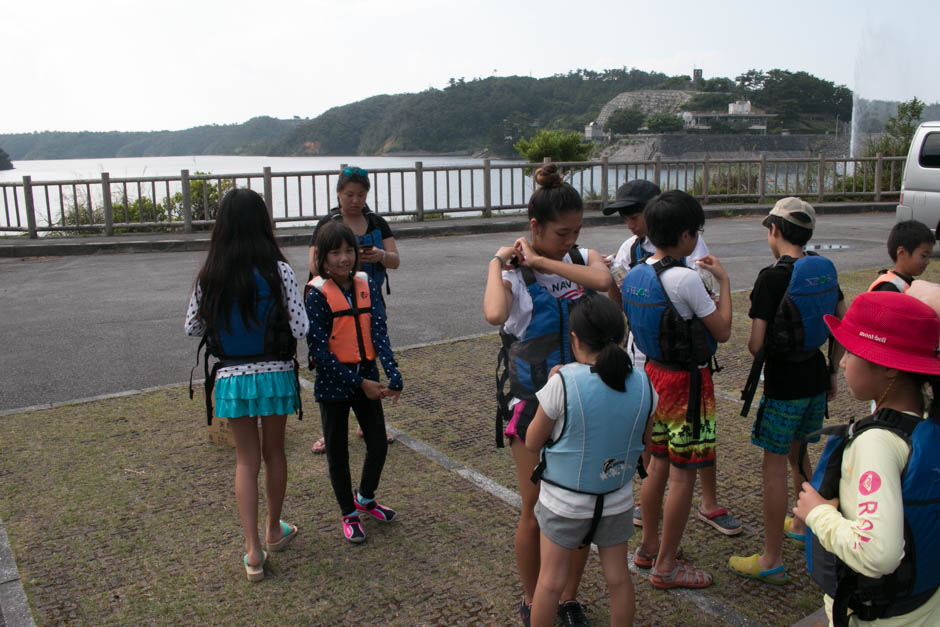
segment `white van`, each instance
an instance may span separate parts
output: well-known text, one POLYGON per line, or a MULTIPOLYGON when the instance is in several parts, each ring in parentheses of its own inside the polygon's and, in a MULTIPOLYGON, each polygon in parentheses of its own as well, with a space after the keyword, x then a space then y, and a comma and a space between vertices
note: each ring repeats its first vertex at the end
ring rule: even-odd
POLYGON ((917 220, 935 230, 936 237, 940 240, 940 121, 929 121, 921 123, 913 137, 903 174, 900 199, 896 212, 897 221, 917 220))

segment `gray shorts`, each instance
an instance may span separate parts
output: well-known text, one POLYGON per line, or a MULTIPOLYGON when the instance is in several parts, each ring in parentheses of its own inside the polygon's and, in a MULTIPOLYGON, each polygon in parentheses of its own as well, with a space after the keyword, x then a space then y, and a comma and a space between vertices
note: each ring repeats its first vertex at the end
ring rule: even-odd
MULTIPOLYGON (((591 524, 591 518, 581 519, 572 519, 559 516, 542 505, 540 501, 535 504, 534 512, 542 533, 553 542, 568 549, 577 549, 588 532, 591 524)), ((602 517, 595 532, 592 543, 600 547, 612 546, 626 542, 631 538, 634 533, 632 510, 628 510, 619 514, 602 517)))

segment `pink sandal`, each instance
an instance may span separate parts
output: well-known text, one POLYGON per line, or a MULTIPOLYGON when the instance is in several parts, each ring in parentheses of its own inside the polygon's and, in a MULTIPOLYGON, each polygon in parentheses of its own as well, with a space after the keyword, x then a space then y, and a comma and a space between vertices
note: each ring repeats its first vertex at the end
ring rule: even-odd
POLYGON ((326 452, 325 439, 321 437, 315 441, 310 451, 315 454, 323 454, 326 452))

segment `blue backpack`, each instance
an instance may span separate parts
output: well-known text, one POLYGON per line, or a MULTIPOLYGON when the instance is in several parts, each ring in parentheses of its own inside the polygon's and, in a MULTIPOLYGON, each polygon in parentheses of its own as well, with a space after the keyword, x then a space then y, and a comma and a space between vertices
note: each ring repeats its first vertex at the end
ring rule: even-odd
POLYGON ((788 360, 797 362, 806 360, 814 355, 817 349, 825 343, 830 334, 823 318, 827 314, 834 314, 838 300, 839 289, 836 269, 832 262, 823 256, 808 254, 796 260, 790 257, 782 257, 776 264, 791 266, 791 276, 787 290, 779 305, 774 320, 768 325, 767 346, 771 354, 785 356, 788 360))
POLYGON ((767 354, 797 363, 811 359, 830 336, 823 315, 835 313, 839 297, 839 288, 836 270, 831 260, 808 251, 805 256, 797 259, 787 256, 781 257, 775 265, 789 268, 791 275, 787 289, 779 304, 773 320, 769 322, 766 332, 764 345, 754 358, 749 375, 741 396, 744 402, 740 416, 746 417, 752 403, 767 354))
POLYGON ((825 499, 837 498, 844 450, 860 433, 872 428, 888 429, 909 444, 911 451, 901 478, 904 513, 904 556, 898 568, 892 573, 879 578, 870 578, 856 573, 834 555, 824 549, 808 527, 806 533, 805 552, 808 571, 815 582, 834 600, 832 613, 834 626, 848 625, 848 609, 865 621, 904 615, 918 608, 931 598, 940 584, 940 489, 936 474, 940 461, 940 424, 890 409, 882 409, 875 414, 853 423, 828 427, 814 433, 829 435, 810 482, 825 499))
POLYGON ((629 271, 622 284, 622 304, 637 346, 650 360, 685 369, 709 362, 717 348, 717 344, 698 317, 694 316, 688 320, 683 319, 667 295, 659 276, 671 267, 685 267, 681 262, 669 257, 665 257, 654 264, 643 263, 629 271))
MULTIPOLYGON (((522 265, 520 271, 533 303, 532 318, 522 337, 518 338, 501 328, 500 333, 502 344, 497 357, 496 379, 497 395, 496 434, 496 447, 504 447, 503 424, 511 419, 512 413, 509 404, 513 397, 525 400, 536 400, 535 393, 547 382, 549 373, 555 365, 568 363, 574 360, 569 345, 568 318, 570 309, 576 301, 564 298, 556 298, 547 290, 539 284, 532 270, 522 265)), ((519 436, 524 439, 527 425, 537 407, 537 403, 528 403, 527 410, 532 414, 518 426, 519 436)), ((585 266, 585 260, 575 245, 569 252, 572 263, 585 266)))
MULTIPOLYGON (((300 408, 299 366, 296 357, 297 340, 292 335, 287 311, 276 296, 275 289, 280 289, 279 282, 272 286, 256 267, 254 274, 256 292, 255 299, 256 304, 254 320, 246 319, 237 306, 233 306, 227 321, 218 320, 213 324, 207 324, 206 332, 197 348, 196 365, 198 365, 200 351, 205 347, 206 355, 204 360, 205 388, 205 399, 208 425, 212 420, 212 394, 218 370, 225 367, 268 361, 293 361, 297 388, 298 409, 300 408), (210 371, 209 356, 217 358, 210 371)), ((189 395, 193 399, 192 378, 195 365, 190 374, 189 395)), ((298 410, 298 417, 302 420, 302 409, 298 410)))

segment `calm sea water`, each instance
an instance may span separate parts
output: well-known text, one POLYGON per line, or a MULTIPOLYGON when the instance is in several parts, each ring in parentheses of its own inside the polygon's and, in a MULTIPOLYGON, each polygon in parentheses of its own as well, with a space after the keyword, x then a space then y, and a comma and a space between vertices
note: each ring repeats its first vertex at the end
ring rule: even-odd
MULTIPOLYGON (((480 167, 483 160, 466 157, 441 156, 385 157, 338 156, 324 157, 203 156, 15 161, 13 170, 0 172, 0 182, 18 182, 28 174, 32 180, 36 221, 39 226, 64 224, 66 213, 71 212, 70 225, 75 216, 74 208, 100 207, 103 201, 100 180, 103 172, 110 174, 112 201, 121 205, 146 195, 156 206, 181 190, 181 184, 121 182, 125 178, 179 176, 181 170, 237 178, 237 184, 261 191, 263 168, 270 167, 274 176, 272 198, 275 218, 301 226, 312 224, 336 202, 332 189, 341 164, 354 165, 374 171, 381 169, 412 169, 419 160, 428 168, 480 167), (54 184, 77 180, 90 181, 88 185, 54 184), (302 172, 324 172, 315 176, 290 176, 302 172)), ((474 214, 470 208, 483 206, 483 170, 466 170, 424 173, 425 211, 454 209, 474 214)), ((373 209, 391 217, 401 213, 403 218, 416 207, 415 176, 396 173, 375 174, 368 202, 373 209)), ((531 180, 517 168, 491 174, 496 205, 524 204, 531 190, 531 180)), ((26 222, 24 190, 7 188, 0 199, 0 231, 24 229, 26 222)), ((115 215, 116 222, 133 221, 119 211, 115 215)), ((493 160, 493 166, 521 163, 493 160)))
POLYGON ((260 173, 264 167, 271 167, 274 172, 288 172, 338 170, 342 163, 367 168, 390 168, 413 167, 416 161, 420 161, 426 166, 480 165, 483 160, 470 158, 429 156, 405 157, 373 157, 351 156, 307 157, 226 156, 170 156, 161 157, 43 160, 14 161, 14 170, 0 171, 0 181, 20 181, 25 174, 31 176, 34 181, 86 179, 98 179, 102 172, 108 172, 112 178, 147 176, 179 175, 181 170, 186 169, 193 173, 197 171, 221 174, 248 173, 260 173))

